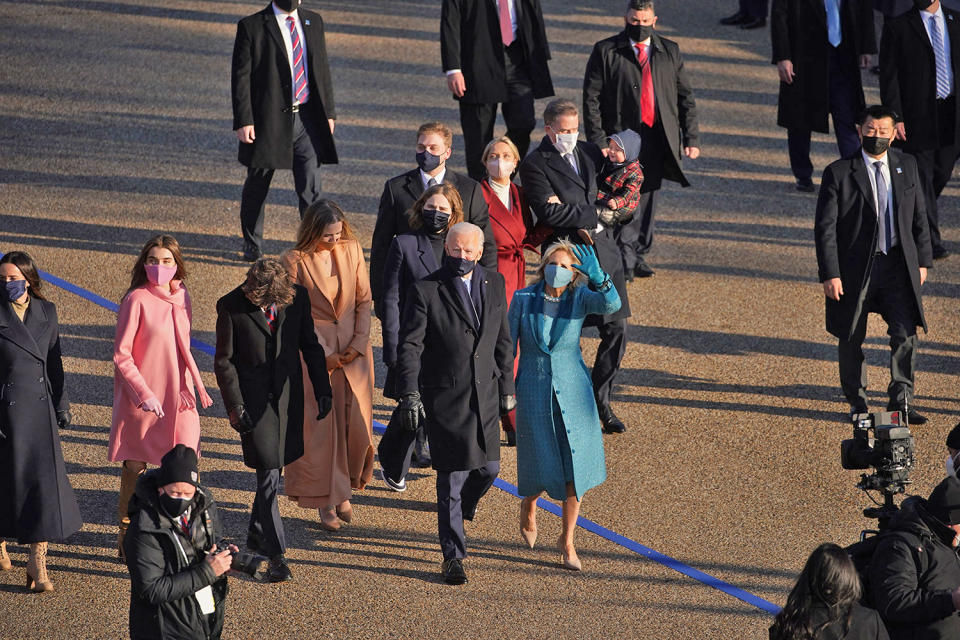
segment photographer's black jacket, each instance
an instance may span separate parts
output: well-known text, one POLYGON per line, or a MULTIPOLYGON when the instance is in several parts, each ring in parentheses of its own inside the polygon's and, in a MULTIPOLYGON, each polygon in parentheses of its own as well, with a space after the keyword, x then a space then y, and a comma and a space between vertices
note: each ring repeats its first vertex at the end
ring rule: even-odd
POLYGON ((219 639, 222 630, 227 583, 226 576, 216 577, 210 565, 204 561, 206 553, 220 536, 215 500, 199 486, 191 509, 189 537, 159 508, 157 470, 141 475, 129 507, 131 522, 124 541, 124 548, 131 578, 130 627, 130 640, 196 640, 219 639), (204 615, 193 593, 212 584, 216 608, 214 614, 204 615), (180 552, 181 546, 186 557, 186 562, 180 552))
POLYGON ((892 640, 960 639, 960 618, 953 604, 951 592, 960 585, 960 561, 955 550, 943 540, 953 538, 954 532, 932 517, 925 508, 927 502, 917 496, 902 502, 901 511, 891 520, 890 531, 881 537, 868 572, 872 602, 882 617, 892 640))

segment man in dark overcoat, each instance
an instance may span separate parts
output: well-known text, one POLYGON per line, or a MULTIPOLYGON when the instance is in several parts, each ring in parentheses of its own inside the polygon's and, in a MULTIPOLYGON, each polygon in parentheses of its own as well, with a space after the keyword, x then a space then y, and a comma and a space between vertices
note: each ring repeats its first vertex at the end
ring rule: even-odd
POLYGON ((866 332, 868 311, 881 314, 888 325, 891 354, 887 410, 907 410, 910 424, 921 424, 927 420, 913 408, 915 356, 918 342, 916 326, 927 328, 923 313, 921 291, 932 257, 921 183, 913 157, 889 147, 895 135, 895 114, 884 105, 867 108, 858 127, 863 146, 855 156, 835 161, 825 169, 817 203, 815 233, 819 277, 825 293, 826 330, 839 339, 839 368, 841 387, 853 414, 867 412, 867 378, 862 345, 866 332))
POLYGON ((774 0, 771 9, 772 62, 777 65, 780 82, 777 123, 788 130, 788 145, 791 168, 799 191, 813 193, 813 167, 810 157, 811 132, 828 133, 828 116, 832 116, 840 156, 844 158, 857 154, 859 147, 855 121, 865 105, 860 68, 869 65, 870 55, 877 52, 873 22, 872 3, 866 0, 774 0))
POLYGON ((514 355, 508 322, 504 276, 475 264, 482 251, 483 233, 477 226, 462 221, 448 230, 442 267, 414 285, 407 293, 396 366, 403 424, 412 431, 425 422, 434 468, 437 472, 438 530, 443 559, 442 574, 447 584, 462 584, 468 580, 461 561, 467 556, 463 521, 473 519, 480 498, 490 489, 499 471, 499 416, 513 408, 514 383, 513 372, 514 355))
MULTIPOLYGON (((652 247, 654 228, 654 201, 663 179, 674 181, 685 187, 691 186, 681 169, 682 157, 696 158, 700 156, 698 122, 693 92, 678 44, 654 31, 657 20, 653 0, 628 0, 622 32, 596 43, 587 64, 583 84, 583 119, 587 141, 605 149, 607 136, 629 128, 639 133, 642 141, 640 155, 644 178, 641 190, 642 198, 634 213, 633 220, 616 228, 617 243, 620 248, 626 278, 653 276, 654 272, 643 257, 652 247)), ((603 268, 611 273, 609 265, 603 268)))
POLYGON ((542 244, 544 249, 561 237, 575 243, 581 243, 591 235, 602 269, 610 275, 623 304, 616 313, 603 316, 588 316, 586 326, 598 326, 600 341, 591 375, 601 423, 607 433, 625 432, 625 425, 612 411, 610 400, 613 384, 626 348, 626 319, 631 316, 622 260, 615 236, 615 229, 599 223, 598 217, 596 176, 604 159, 600 149, 591 142, 577 141, 579 118, 577 107, 571 100, 559 99, 548 104, 544 112, 545 136, 538 147, 525 158, 519 169, 525 195, 539 223, 553 227, 556 233, 542 244))
POLYGON ((244 260, 254 261, 262 254, 264 204, 275 169, 293 169, 295 186, 298 195, 300 215, 321 196, 320 164, 337 164, 338 158, 333 138, 335 114, 332 84, 325 44, 323 21, 318 13, 298 9, 301 0, 274 0, 265 9, 238 22, 232 62, 232 90, 233 126, 239 141, 238 160, 248 168, 241 199, 240 219, 244 242, 243 253, 244 260))
POLYGON ((530 142, 530 135, 536 125, 534 100, 555 95, 548 66, 550 57, 540 0, 444 0, 441 9, 440 39, 442 64, 450 91, 459 104, 467 169, 470 177, 478 181, 487 175, 481 159, 484 148, 493 138, 498 103, 507 129, 506 134, 516 145, 521 159, 526 155, 530 142))
POLYGON ((245 466, 256 470, 257 488, 250 519, 247 543, 249 548, 270 558, 266 579, 275 582, 289 580, 291 575, 284 559, 285 537, 277 502, 282 467, 303 456, 304 393, 301 362, 302 356, 312 383, 321 418, 330 410, 332 399, 324 350, 316 338, 307 291, 293 282, 281 263, 274 259, 260 259, 249 269, 246 282, 217 301, 216 346, 214 367, 218 383, 232 427, 240 433, 245 466))
POLYGON ((927 4, 924 9, 914 8, 899 17, 885 20, 880 50, 880 86, 882 102, 901 115, 895 143, 914 157, 923 186, 934 259, 945 258, 949 253, 942 243, 939 225, 938 198, 952 175, 960 150, 960 102, 956 94, 957 79, 960 72, 960 14, 942 5, 940 0, 918 0, 917 6, 927 4))

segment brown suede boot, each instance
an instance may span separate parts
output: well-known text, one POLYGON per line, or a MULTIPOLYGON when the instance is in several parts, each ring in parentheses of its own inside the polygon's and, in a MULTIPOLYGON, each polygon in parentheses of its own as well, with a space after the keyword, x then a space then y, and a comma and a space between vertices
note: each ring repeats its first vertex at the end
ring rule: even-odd
POLYGON ((130 500, 135 490, 136 483, 139 476, 144 470, 136 471, 129 469, 125 461, 121 467, 121 481, 118 502, 118 520, 119 524, 118 533, 118 557, 125 562, 126 561, 123 547, 123 543, 126 532, 130 522, 127 511, 130 500))
POLYGON ((45 562, 48 545, 47 542, 31 543, 28 560, 26 566, 26 587, 35 592, 44 592, 53 591, 54 587, 48 576, 45 562))
POLYGON ((6 548, 6 541, 0 541, 0 570, 5 571, 11 570, 12 564, 6 548))

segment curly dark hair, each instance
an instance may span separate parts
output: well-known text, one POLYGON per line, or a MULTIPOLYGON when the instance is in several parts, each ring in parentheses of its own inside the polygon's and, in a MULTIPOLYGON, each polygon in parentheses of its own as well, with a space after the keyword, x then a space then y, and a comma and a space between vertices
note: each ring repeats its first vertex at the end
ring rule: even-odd
POLYGON ((242 290, 253 303, 263 308, 275 303, 278 311, 289 305, 294 299, 295 291, 292 278, 281 262, 274 258, 260 258, 248 269, 246 282, 242 286, 242 290))
POLYGON ((31 256, 27 253, 22 251, 10 251, 0 258, 0 264, 13 264, 20 270, 28 284, 27 292, 33 297, 42 300, 47 300, 42 293, 42 284, 37 267, 31 256))

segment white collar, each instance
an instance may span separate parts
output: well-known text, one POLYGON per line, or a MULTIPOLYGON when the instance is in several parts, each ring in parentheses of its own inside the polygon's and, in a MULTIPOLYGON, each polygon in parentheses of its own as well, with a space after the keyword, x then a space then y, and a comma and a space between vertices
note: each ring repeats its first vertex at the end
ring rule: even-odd
POLYGON ((424 185, 428 183, 430 179, 434 179, 438 184, 443 183, 446 171, 445 165, 436 175, 432 176, 429 175, 421 169, 419 170, 420 172, 421 180, 424 185))
POLYGON ((634 48, 639 44, 649 47, 651 43, 651 37, 648 37, 648 38, 642 41, 636 41, 632 39, 630 39, 631 46, 634 48))
POLYGON ((883 163, 883 165, 889 169, 889 155, 886 151, 881 157, 877 158, 872 157, 869 155, 861 148, 861 154, 864 161, 867 167, 871 167, 878 161, 883 163))
POLYGON ((929 16, 933 16, 939 18, 941 21, 944 20, 943 7, 942 0, 938 7, 937 11, 931 14, 927 10, 922 10, 921 13, 927 15, 924 15, 924 22, 927 22, 929 20, 929 16))

